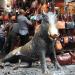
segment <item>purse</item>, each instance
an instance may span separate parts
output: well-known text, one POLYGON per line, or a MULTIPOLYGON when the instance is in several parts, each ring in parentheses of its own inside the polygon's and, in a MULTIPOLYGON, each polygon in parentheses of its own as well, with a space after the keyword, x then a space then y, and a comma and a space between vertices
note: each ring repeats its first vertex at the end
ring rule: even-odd
POLYGON ((63 65, 67 65, 72 63, 71 59, 71 55, 68 53, 63 53, 65 54, 57 55, 57 59, 60 64, 63 65))
POLYGON ((75 52, 70 52, 70 54, 72 58, 72 64, 75 64, 75 52))

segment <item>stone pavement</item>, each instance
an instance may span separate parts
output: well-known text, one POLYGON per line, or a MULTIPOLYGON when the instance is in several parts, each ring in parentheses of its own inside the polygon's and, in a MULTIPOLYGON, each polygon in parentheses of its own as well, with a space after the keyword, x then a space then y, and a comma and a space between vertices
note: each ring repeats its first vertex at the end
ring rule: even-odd
MULTIPOLYGON (((14 66, 12 65, 8 65, 10 64, 6 65, 3 67, 0 66, 0 75, 43 75, 39 66, 34 66, 30 68, 27 68, 23 67, 25 65, 23 63, 23 66, 22 65, 18 68, 14 68, 14 66)), ((61 66, 63 67, 62 70, 55 70, 54 68, 50 67, 48 68, 50 68, 50 72, 53 72, 50 74, 49 75, 53 74, 51 75, 75 75, 75 65, 67 65, 65 66, 61 66)))

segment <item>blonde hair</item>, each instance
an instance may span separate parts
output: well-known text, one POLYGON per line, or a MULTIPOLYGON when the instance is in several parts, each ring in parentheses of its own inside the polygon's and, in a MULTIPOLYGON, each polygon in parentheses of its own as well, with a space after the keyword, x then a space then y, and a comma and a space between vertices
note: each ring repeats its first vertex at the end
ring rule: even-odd
POLYGON ((25 11, 22 9, 20 9, 19 12, 21 14, 25 14, 25 11))

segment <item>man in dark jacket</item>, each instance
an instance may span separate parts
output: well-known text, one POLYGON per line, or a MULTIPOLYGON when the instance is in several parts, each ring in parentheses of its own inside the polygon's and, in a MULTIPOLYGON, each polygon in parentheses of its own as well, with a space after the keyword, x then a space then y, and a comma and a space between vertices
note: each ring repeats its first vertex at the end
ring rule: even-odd
POLYGON ((2 24, 0 27, 0 51, 3 52, 3 48, 5 41, 5 37, 4 26, 2 24))

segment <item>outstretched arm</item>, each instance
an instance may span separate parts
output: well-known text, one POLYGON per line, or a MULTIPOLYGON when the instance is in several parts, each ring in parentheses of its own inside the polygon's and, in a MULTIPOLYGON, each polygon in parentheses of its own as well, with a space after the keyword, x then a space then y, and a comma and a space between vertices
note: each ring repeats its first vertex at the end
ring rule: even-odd
POLYGON ((30 25, 32 25, 32 22, 25 17, 25 22, 30 25))

